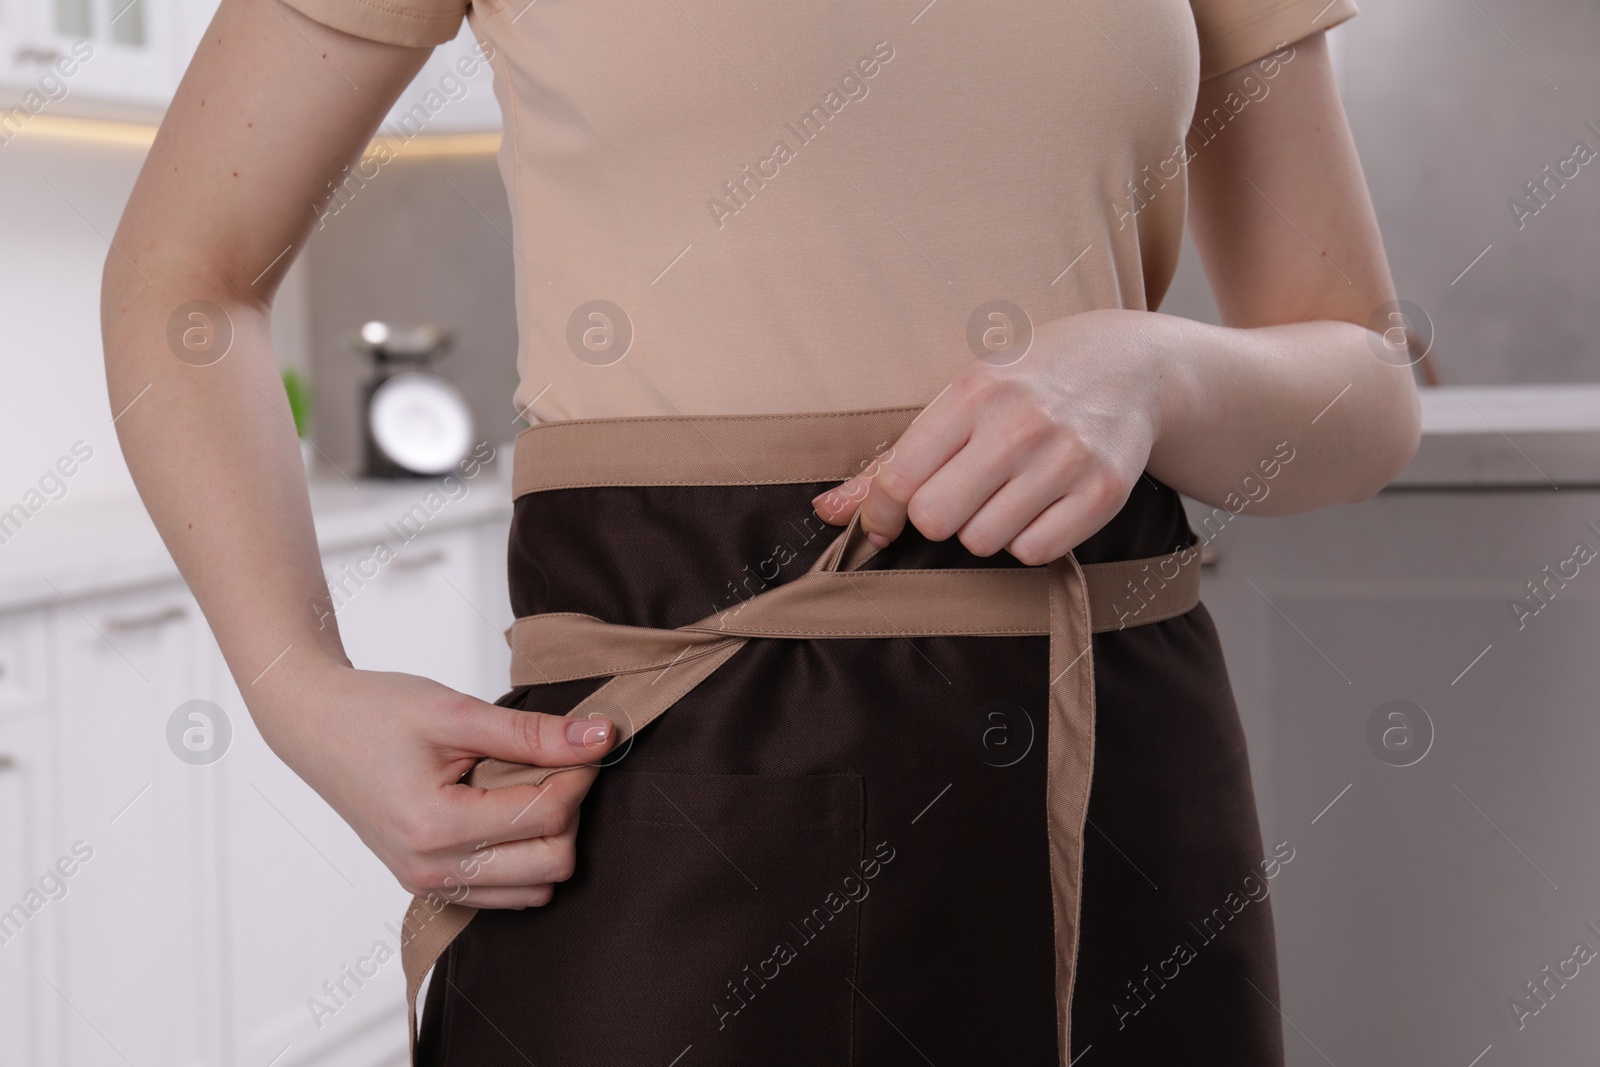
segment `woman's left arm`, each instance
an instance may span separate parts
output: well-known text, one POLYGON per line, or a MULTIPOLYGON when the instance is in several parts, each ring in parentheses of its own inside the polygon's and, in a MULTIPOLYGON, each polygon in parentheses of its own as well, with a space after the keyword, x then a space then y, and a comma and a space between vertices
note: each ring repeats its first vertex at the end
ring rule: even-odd
MULTIPOLYGON (((1039 564, 1063 555, 1104 525, 1119 510, 1144 470, 1198 501, 1234 509, 1248 497, 1250 515, 1289 514, 1369 498, 1396 476, 1414 456, 1420 437, 1419 402, 1410 367, 1368 326, 1394 295, 1373 210, 1336 88, 1321 33, 1297 42, 1265 97, 1194 155, 1188 165, 1190 225, 1225 324, 1217 326, 1148 311, 1096 310, 1039 325, 1029 356, 1005 368, 975 361, 903 434, 886 460, 815 501, 822 518, 843 523, 859 503, 868 537, 881 546, 899 534, 907 519, 932 540, 955 535, 978 556, 1008 548, 1022 563, 1039 564), (1252 490, 1271 471, 1271 491, 1257 500, 1252 490)), ((1249 67, 1201 83, 1197 113, 1210 113, 1250 73, 1249 67)))
MULTIPOLYGON (((1161 343, 1179 345, 1177 406, 1150 456, 1150 473, 1194 498, 1217 506, 1279 441, 1289 441, 1297 456, 1256 514, 1290 514, 1371 497, 1397 475, 1415 454, 1420 438, 1420 406, 1408 355, 1368 328, 1396 298, 1367 189, 1336 87, 1323 33, 1300 41, 1257 111, 1201 149, 1189 165, 1190 226, 1225 325, 1216 327, 1158 315, 1161 343)), ((1201 83, 1197 114, 1207 114, 1252 71, 1249 66, 1201 83)))

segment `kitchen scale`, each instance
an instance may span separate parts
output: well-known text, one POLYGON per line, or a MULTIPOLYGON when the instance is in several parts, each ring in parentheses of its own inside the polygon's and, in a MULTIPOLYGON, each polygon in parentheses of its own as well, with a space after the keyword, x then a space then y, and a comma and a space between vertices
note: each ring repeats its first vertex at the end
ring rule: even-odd
POLYGON ((454 336, 444 328, 429 324, 401 329, 382 322, 370 321, 359 327, 351 347, 372 359, 374 374, 362 393, 366 477, 399 479, 442 476, 456 467, 472 449, 474 423, 470 408, 460 389, 427 369, 433 361, 451 351, 454 336))

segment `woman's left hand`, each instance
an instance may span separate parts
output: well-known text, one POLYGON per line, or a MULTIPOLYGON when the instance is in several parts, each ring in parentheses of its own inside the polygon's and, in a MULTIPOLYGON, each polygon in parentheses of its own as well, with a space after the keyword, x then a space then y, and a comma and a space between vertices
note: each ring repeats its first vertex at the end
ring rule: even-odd
POLYGON ((1159 438, 1174 383, 1157 329, 1149 329, 1154 313, 1113 309, 1087 312, 1041 324, 1026 355, 1004 367, 977 359, 919 414, 886 455, 859 474, 813 500, 821 518, 842 525, 859 506, 868 540, 882 548, 900 534, 907 519, 925 536, 938 542, 954 534, 975 555, 988 556, 1004 548, 1025 565, 1041 565, 1064 555, 1106 524, 1124 504, 1159 438))

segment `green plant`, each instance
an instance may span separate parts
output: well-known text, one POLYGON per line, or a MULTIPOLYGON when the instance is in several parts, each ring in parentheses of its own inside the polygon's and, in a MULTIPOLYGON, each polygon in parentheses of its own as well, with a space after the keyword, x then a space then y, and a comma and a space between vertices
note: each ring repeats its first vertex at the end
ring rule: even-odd
POLYGON ((312 389, 308 380, 293 368, 283 368, 282 379, 291 410, 297 434, 301 438, 308 438, 312 397, 312 389))

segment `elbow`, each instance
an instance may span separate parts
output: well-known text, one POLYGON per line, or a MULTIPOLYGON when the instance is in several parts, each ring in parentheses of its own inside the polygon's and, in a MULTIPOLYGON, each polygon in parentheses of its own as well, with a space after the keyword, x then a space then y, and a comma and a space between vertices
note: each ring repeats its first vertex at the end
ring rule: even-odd
POLYGON ((1420 397, 1408 369, 1404 388, 1397 390, 1373 429, 1378 431, 1371 436, 1374 448, 1370 461, 1365 466, 1370 473, 1345 500, 1349 503, 1360 503, 1371 499, 1395 480, 1412 462, 1420 448, 1422 433, 1420 397))

